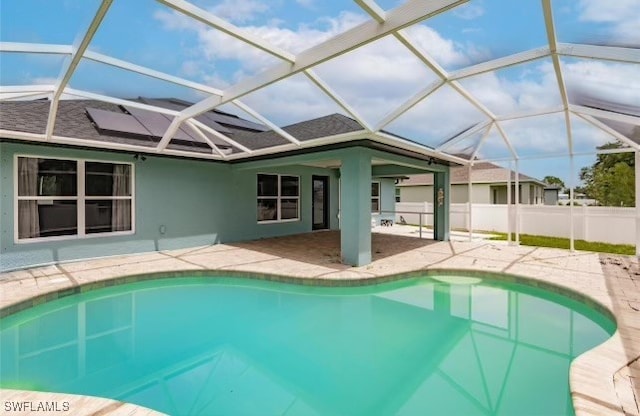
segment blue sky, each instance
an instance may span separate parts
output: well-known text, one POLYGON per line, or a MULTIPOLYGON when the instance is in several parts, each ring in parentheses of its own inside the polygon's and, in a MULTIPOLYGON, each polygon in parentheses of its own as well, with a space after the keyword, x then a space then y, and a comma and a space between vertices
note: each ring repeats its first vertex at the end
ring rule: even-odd
MULTIPOLYGON (((276 58, 175 12, 153 0, 115 0, 90 46, 90 50, 222 89, 262 71, 278 62, 276 58)), ((545 45, 547 41, 540 0, 473 0, 466 4, 407 29, 408 37, 449 71, 545 45)), ((316 67, 315 71, 368 122, 374 124, 437 77, 395 39, 388 37, 316 67)), ((353 1, 293 0, 193 0, 194 4, 283 49, 296 53, 365 21, 368 17, 353 1)), ((0 41, 73 44, 88 25, 100 2, 96 0, 2 0, 0 4, 0 41)), ((559 41, 640 46, 640 0, 552 0, 559 41)), ((547 58, 462 80, 460 84, 497 115, 548 108, 561 104, 551 60, 547 58)), ((487 118, 449 87, 443 87, 386 128, 430 146, 436 146, 451 135, 487 118)), ((342 110, 302 75, 245 96, 243 100, 281 126, 342 110)), ((122 97, 134 97, 138 95, 172 96, 196 101, 204 97, 200 92, 83 59, 70 83, 73 88, 122 97)), ((568 85, 585 85, 601 97, 613 97, 625 104, 640 106, 640 71, 636 66, 580 59, 562 59, 568 85)), ((518 152, 528 156, 566 152, 566 128, 562 115, 506 123, 505 128, 518 152)), ((0 85, 54 84, 65 58, 58 56, 0 53, 0 85)), ((604 143, 608 138, 584 123, 578 122, 574 134, 582 152, 604 143)), ((549 174, 568 177, 568 173, 556 163, 531 164, 531 175, 541 177, 549 174)), ((489 137, 480 154, 489 157, 501 156, 500 141, 489 137)), ((378 0, 383 9, 393 9, 404 2, 397 0, 378 0)))

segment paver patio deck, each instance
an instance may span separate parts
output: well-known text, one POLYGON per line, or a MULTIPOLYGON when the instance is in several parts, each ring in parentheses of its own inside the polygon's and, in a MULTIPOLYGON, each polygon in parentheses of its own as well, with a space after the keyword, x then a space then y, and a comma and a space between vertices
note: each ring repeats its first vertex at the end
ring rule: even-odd
MULTIPOLYGON (((272 274, 304 279, 309 278, 336 280, 367 279, 421 270, 461 270, 479 272, 505 273, 522 277, 533 282, 595 301, 613 314, 617 320, 618 330, 609 340, 577 358, 572 365, 570 378, 575 410, 578 415, 639 414, 638 405, 640 377, 640 268, 636 258, 603 255, 587 252, 570 252, 565 250, 506 245, 492 242, 439 242, 395 235, 374 233, 372 238, 373 262, 360 268, 340 264, 339 233, 329 231, 238 243, 80 261, 34 268, 0 274, 0 309, 3 315, 63 295, 77 292, 80 287, 96 287, 123 276, 164 272, 218 270, 272 274)), ((81 396, 0 390, 2 400, 68 400, 75 414, 121 415, 126 414, 155 414, 149 410, 104 399, 89 400, 81 396)))

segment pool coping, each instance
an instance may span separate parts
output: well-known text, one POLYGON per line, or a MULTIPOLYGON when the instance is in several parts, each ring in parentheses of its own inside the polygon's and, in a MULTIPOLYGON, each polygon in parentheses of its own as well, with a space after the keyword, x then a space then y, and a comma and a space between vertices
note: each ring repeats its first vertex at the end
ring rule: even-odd
POLYGON ((109 287, 132 283, 172 278, 177 279, 191 277, 217 278, 226 277, 290 284, 302 286, 335 287, 357 287, 370 286, 418 277, 463 275, 465 277, 473 277, 503 282, 520 284, 549 291, 583 303, 603 314, 616 323, 615 314, 606 306, 599 301, 572 289, 556 284, 517 274, 501 273, 470 269, 450 269, 424 268, 411 271, 364 278, 325 279, 321 278, 289 276, 276 274, 214 269, 206 270, 181 270, 125 275, 94 282, 88 282, 67 288, 58 289, 0 308, 0 319, 38 305, 73 295, 109 287))
MULTIPOLYGON (((324 286, 367 286, 421 276, 462 274, 467 276, 521 284, 539 288, 563 295, 586 304, 604 314, 618 324, 616 332, 605 342, 582 354, 573 361, 570 368, 570 389, 576 415, 603 414, 625 414, 614 385, 614 377, 617 372, 624 368, 637 357, 628 357, 622 341, 621 324, 611 298, 598 297, 589 293, 580 286, 576 287, 558 282, 516 273, 508 273, 465 268, 439 268, 434 265, 422 267, 409 271, 369 277, 324 278, 320 277, 304 277, 289 275, 227 269, 189 269, 117 275, 106 279, 73 284, 50 290, 3 307, 0 311, 0 318, 43 303, 75 294, 117 285, 156 279, 190 277, 233 277, 280 282, 301 285, 324 286)), ((632 330, 632 335, 637 339, 640 328, 623 328, 632 330)), ((31 397, 39 393, 30 391, 22 391, 31 397)), ((0 395, 5 396, 7 392, 16 391, 0 389, 0 395)), ((51 397, 59 393, 40 393, 51 397)), ((141 407, 140 412, 154 412, 141 407)))

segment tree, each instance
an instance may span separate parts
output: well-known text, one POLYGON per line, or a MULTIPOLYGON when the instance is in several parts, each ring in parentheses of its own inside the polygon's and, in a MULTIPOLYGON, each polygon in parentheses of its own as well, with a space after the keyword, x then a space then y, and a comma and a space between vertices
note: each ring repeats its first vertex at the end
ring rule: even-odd
MULTIPOLYGON (((589 197, 597 200, 600 205, 609 206, 616 206, 631 207, 635 206, 635 160, 633 152, 627 152, 623 153, 599 154, 595 163, 591 166, 582 168, 580 174, 580 179, 585 183, 585 193, 589 197)), ((597 147, 600 149, 614 149, 623 147, 619 143, 614 142, 597 147)))
POLYGON ((558 186, 563 190, 565 189, 565 185, 563 181, 559 178, 555 176, 545 176, 542 181, 549 185, 554 185, 558 186))

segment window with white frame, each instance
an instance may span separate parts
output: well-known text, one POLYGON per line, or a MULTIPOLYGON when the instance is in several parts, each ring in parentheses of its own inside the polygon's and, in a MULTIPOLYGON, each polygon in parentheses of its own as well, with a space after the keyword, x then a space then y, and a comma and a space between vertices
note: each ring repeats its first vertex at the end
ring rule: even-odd
POLYGON ((299 184, 299 177, 297 176, 270 174, 257 174, 257 222, 290 221, 299 220, 299 201, 300 197, 299 184))
POLYGON ((372 212, 380 212, 380 183, 378 182, 372 182, 371 185, 371 208, 372 212))
POLYGON ((118 233, 129 233, 133 231, 133 164, 64 159, 58 159, 18 156, 16 166, 16 240, 27 241, 49 238, 63 238, 67 236, 83 236, 118 233))

